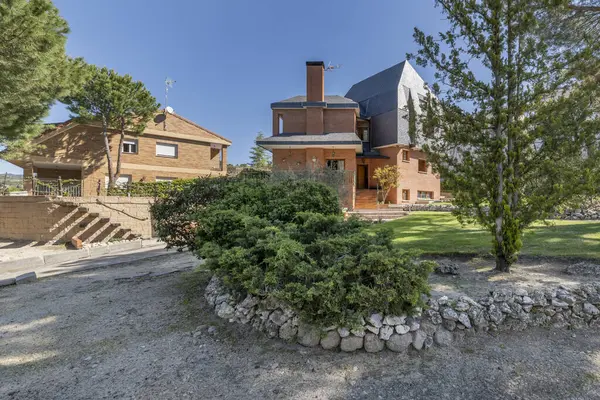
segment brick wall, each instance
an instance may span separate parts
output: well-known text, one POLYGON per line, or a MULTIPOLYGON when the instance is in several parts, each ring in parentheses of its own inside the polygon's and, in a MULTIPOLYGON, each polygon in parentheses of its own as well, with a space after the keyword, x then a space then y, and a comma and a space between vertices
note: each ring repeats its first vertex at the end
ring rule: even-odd
POLYGON ((397 163, 401 171, 402 176, 400 185, 397 189, 398 200, 402 200, 402 189, 407 189, 410 193, 410 202, 413 203, 418 201, 417 197, 418 191, 422 191, 433 192, 433 199, 439 200, 441 189, 441 183, 439 175, 433 173, 431 165, 427 165, 427 173, 419 172, 419 160, 426 160, 426 155, 421 151, 405 148, 398 150, 397 163), (409 151, 409 162, 402 161, 402 151, 409 151))
POLYGON ((324 109, 324 132, 328 133, 343 132, 356 132, 356 115, 354 109, 324 109))
POLYGON ((273 136, 282 133, 306 133, 311 134, 345 132, 355 132, 356 122, 356 117, 355 110, 341 109, 330 109, 309 108, 305 109, 277 109, 273 110, 273 136), (283 116, 283 131, 279 133, 279 115, 283 116))
MULTIPOLYGON (((110 223, 120 223, 122 227, 131 229, 132 233, 139 234, 143 237, 152 237, 152 225, 149 210, 153 198, 104 197, 56 198, 41 196, 15 197, 0 197, 0 238, 39 241, 45 243, 52 243, 67 242, 81 231, 79 224, 85 216, 78 212, 78 207, 83 206, 89 209, 90 214, 96 212, 102 217, 110 218, 110 223), (73 203, 75 206, 67 206, 60 204, 66 202, 73 203)), ((94 228, 90 226, 85 229, 94 228)))
MULTIPOLYGON (((122 154, 121 165, 121 175, 131 175, 133 181, 144 180, 150 182, 154 181, 157 177, 180 178, 192 178, 205 175, 226 175, 227 148, 223 146, 223 170, 218 170, 220 166, 219 153, 210 147, 209 143, 200 143, 182 139, 160 137, 155 134, 146 133, 138 136, 127 135, 125 139, 133 139, 138 141, 138 154, 122 154), (156 142, 178 145, 177 158, 172 158, 156 156, 156 142)), ((97 127, 80 125, 63 134, 58 135, 44 142, 45 147, 39 154, 47 158, 62 162, 76 161, 82 163, 81 170, 54 170, 43 168, 35 169, 39 177, 55 178, 59 175, 65 179, 79 178, 73 174, 82 170, 84 182, 83 194, 90 196, 97 194, 97 184, 99 180, 104 187, 105 177, 108 172, 104 142, 101 128, 97 127)), ((111 154, 113 158, 113 169, 116 164, 118 152, 119 135, 114 133, 110 135, 111 154)), ((182 123, 179 119, 168 120, 168 129, 174 128, 183 130, 186 135, 193 132, 184 129, 187 124, 182 127, 177 125, 182 123)), ((202 131, 198 131, 195 136, 203 136, 202 131)))
POLYGON ((281 170, 302 170, 306 168, 306 150, 302 149, 275 149, 272 151, 273 155, 273 163, 274 169, 281 170))

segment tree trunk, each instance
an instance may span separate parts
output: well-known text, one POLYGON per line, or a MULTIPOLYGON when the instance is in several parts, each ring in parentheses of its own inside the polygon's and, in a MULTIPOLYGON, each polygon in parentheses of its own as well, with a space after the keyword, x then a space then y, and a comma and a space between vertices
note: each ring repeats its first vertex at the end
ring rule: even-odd
MULTIPOLYGON (((494 81, 492 93, 493 101, 493 111, 495 119, 494 135, 496 155, 494 154, 496 166, 496 192, 489 212, 493 214, 495 209, 494 227, 495 249, 496 259, 505 258, 504 253, 504 239, 503 235, 504 213, 504 193, 505 189, 504 172, 505 146, 503 142, 503 122, 501 118, 502 112, 502 101, 506 92, 502 79, 503 78, 502 49, 503 34, 498 23, 492 35, 492 47, 496 57, 490 59, 494 77, 494 81)), ((499 21, 502 6, 499 2, 492 10, 492 18, 499 21)), ((496 269, 500 271, 503 266, 497 262, 496 269)))
POLYGON ((103 134, 105 146, 105 153, 107 158, 108 176, 109 180, 109 184, 108 185, 109 189, 114 187, 114 177, 112 172, 113 170, 112 161, 112 157, 110 149, 110 143, 108 137, 107 126, 106 121, 103 121, 103 134))
POLYGON ((495 270, 499 272, 510 273, 511 262, 508 259, 505 254, 496 253, 496 265, 495 270))
POLYGON ((121 123, 120 136, 117 157, 116 170, 114 176, 114 181, 116 182, 120 176, 121 172, 121 156, 125 133, 125 123, 122 119, 121 123))

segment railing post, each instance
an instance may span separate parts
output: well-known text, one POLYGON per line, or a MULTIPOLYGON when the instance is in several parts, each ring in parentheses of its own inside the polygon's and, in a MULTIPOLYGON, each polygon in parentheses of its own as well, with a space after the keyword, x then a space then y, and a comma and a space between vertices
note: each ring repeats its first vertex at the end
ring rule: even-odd
POLYGON ((58 176, 58 188, 56 196, 62 196, 63 194, 62 185, 62 181, 61 176, 58 176))

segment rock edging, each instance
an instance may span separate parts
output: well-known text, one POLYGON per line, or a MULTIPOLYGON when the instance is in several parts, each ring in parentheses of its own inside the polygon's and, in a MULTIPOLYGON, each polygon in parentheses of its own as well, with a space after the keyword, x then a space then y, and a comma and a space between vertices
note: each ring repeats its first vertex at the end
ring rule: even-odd
POLYGON ((411 347, 416 350, 429 349, 434 343, 442 347, 451 345, 458 338, 470 332, 480 331, 513 330, 519 331, 531 326, 552 326, 558 328, 600 327, 600 283, 586 284, 573 288, 563 286, 530 292, 521 288, 512 289, 504 288, 491 291, 489 295, 476 301, 467 296, 450 299, 446 296, 428 299, 428 308, 419 315, 409 316, 404 315, 398 316, 374 313, 364 320, 359 328, 329 327, 322 329, 302 322, 294 311, 285 305, 270 298, 263 299, 250 295, 237 302, 235 295, 226 289, 218 278, 213 277, 205 290, 205 297, 218 316, 233 322, 248 324, 272 338, 278 338, 288 341, 296 341, 306 347, 320 346, 327 350, 339 349, 345 352, 351 352, 363 349, 368 352, 378 352, 386 348, 394 352, 405 352, 411 347))
MULTIPOLYGON (((590 206, 577 209, 566 209, 560 212, 557 212, 550 216, 549 219, 572 220, 600 220, 600 205, 595 204, 590 206)), ((451 212, 458 208, 453 205, 432 203, 430 204, 404 204, 390 205, 389 208, 394 210, 407 211, 422 211, 445 212, 451 212)))

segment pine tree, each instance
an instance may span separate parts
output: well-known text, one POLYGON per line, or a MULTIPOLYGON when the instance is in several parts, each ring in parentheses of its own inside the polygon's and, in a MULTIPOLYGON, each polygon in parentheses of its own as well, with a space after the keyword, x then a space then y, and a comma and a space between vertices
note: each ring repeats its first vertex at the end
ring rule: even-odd
POLYGON ((2 0, 0 4, 0 145, 7 146, 11 149, 26 142, 41 131, 42 127, 41 121, 47 114, 51 105, 60 97, 66 94, 71 87, 71 63, 65 52, 66 37, 69 31, 67 23, 61 16, 50 0, 2 0))
POLYGON ((257 168, 266 168, 270 166, 270 160, 266 150, 256 144, 256 142, 264 138, 264 133, 260 132, 256 135, 255 144, 250 151, 250 158, 252 167, 257 168))
POLYGON ((411 144, 413 146, 417 145, 417 134, 418 136, 417 127, 417 116, 414 100, 411 93, 409 93, 408 104, 407 103, 408 111, 408 133, 411 144))
POLYGON ((130 75, 121 76, 114 71, 105 67, 99 68, 89 64, 87 71, 88 78, 79 90, 62 100, 66 104, 74 119, 81 122, 100 122, 101 124, 107 162, 109 182, 109 188, 113 187, 120 175, 121 169, 121 153, 125 132, 140 133, 145 129, 147 123, 159 108, 157 101, 146 88, 142 82, 134 81, 130 75), (119 141, 116 165, 113 169, 113 162, 110 145, 111 130, 119 131, 119 141))
POLYGON ((453 192, 458 209, 456 214, 461 222, 477 222, 487 228, 492 236, 497 270, 507 272, 517 259, 525 229, 535 222, 550 217, 557 205, 589 189, 597 178, 599 117, 595 107, 600 92, 595 67, 599 54, 598 42, 584 38, 578 45, 569 47, 539 39, 545 35, 548 14, 569 12, 569 2, 561 0, 436 0, 451 25, 450 29, 435 38, 415 29, 414 37, 420 48, 415 57, 418 66, 435 66, 437 83, 433 86, 435 95, 427 96, 423 124, 426 151, 430 161, 443 176, 446 184, 453 192), (477 65, 482 72, 475 73, 471 65, 477 65))

